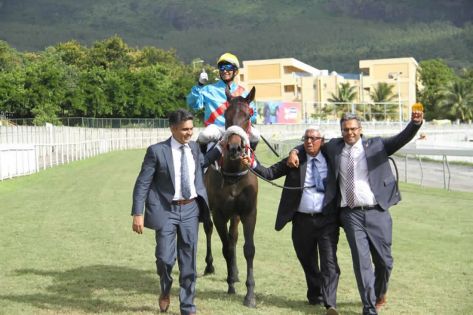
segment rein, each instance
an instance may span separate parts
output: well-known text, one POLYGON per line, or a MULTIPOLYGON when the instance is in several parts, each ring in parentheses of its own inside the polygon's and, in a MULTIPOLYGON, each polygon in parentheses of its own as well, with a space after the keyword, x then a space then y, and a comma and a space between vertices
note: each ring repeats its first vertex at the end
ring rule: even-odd
MULTIPOLYGON (((254 171, 251 167, 252 166, 247 166, 247 169, 254 174, 259 178, 276 187, 284 189, 295 190, 300 190, 312 188, 316 187, 316 185, 307 186, 297 187, 292 187, 277 184, 265 178, 254 171)), ((253 150, 250 149, 250 150, 253 155, 252 164, 255 156, 253 150)))
POLYGON ((252 169, 249 167, 248 166, 248 170, 254 174, 259 178, 265 181, 270 184, 279 188, 293 190, 301 190, 305 189, 312 188, 316 187, 316 185, 309 186, 295 187, 291 187, 277 184, 263 177, 257 173, 252 169))

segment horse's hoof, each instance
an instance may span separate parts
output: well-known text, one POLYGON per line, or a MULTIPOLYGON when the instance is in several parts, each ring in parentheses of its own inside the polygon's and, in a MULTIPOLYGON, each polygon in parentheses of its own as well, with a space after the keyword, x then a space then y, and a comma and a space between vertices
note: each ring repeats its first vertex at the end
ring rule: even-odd
POLYGON ((236 292, 235 288, 233 287, 229 287, 227 293, 230 294, 235 294, 236 292))
POLYGON ((256 308, 256 301, 254 297, 253 298, 249 298, 245 297, 244 302, 243 301, 244 306, 251 308, 256 308))
POLYGON ((215 269, 213 265, 209 265, 211 266, 207 266, 204 271, 204 275, 214 274, 215 273, 215 269))

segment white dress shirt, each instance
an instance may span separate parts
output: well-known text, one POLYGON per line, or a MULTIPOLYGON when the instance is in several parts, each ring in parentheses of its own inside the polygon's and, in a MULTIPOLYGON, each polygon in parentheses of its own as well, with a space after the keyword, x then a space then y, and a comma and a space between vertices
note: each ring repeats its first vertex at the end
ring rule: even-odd
MULTIPOLYGON (((182 144, 180 143, 171 136, 171 144, 172 154, 174 169, 174 176, 175 192, 173 200, 180 200, 184 199, 182 195, 181 188, 181 155, 182 153, 181 148, 182 144)), ((197 197, 195 185, 195 174, 196 168, 195 161, 192 154, 191 149, 188 144, 185 144, 186 157, 187 159, 189 174, 189 180, 191 191, 191 199, 197 197)))
MULTIPOLYGON (((301 201, 299 205, 298 212, 307 213, 321 213, 323 208, 324 192, 318 192, 315 187, 311 188, 305 188, 303 191, 301 201)), ((313 157, 307 154, 307 166, 304 184, 304 187, 311 186, 315 186, 315 181, 312 166, 312 160, 315 159, 315 163, 320 175, 323 182, 327 175, 327 170, 328 172, 326 161, 323 155, 319 152, 315 157, 313 157)))
POLYGON ((346 196, 347 167, 349 150, 352 149, 352 153, 354 160, 354 170, 355 206, 371 206, 377 204, 375 197, 370 187, 366 155, 360 138, 352 147, 346 143, 342 151, 339 174, 340 178, 339 182, 341 195, 341 207, 347 207, 346 196))

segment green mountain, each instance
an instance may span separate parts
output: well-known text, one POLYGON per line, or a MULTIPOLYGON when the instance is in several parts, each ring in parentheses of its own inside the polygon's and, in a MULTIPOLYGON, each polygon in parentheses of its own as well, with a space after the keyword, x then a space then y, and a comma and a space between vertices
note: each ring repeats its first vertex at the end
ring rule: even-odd
POLYGON ((73 39, 87 45, 116 34, 123 38, 132 47, 154 46, 165 49, 175 49, 182 61, 189 62, 195 58, 201 58, 212 65, 222 52, 232 51, 242 59, 256 59, 294 57, 317 68, 341 72, 358 71, 358 59, 369 59, 413 56, 417 61, 434 58, 443 58, 451 67, 458 69, 473 66, 473 0, 399 0, 395 1, 381 0, 244 0, 240 1, 194 0, 100 0, 0 0, 0 39, 19 50, 41 50, 48 46, 73 39))

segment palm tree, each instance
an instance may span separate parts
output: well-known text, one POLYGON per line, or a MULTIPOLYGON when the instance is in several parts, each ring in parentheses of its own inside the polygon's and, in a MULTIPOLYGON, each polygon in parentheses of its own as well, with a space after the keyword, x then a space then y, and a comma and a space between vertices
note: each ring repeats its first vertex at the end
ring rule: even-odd
POLYGON ((442 106, 448 107, 450 114, 464 122, 473 119, 473 90, 472 86, 463 80, 456 80, 445 89, 442 92, 443 98, 441 102, 442 106))
MULTIPOLYGON (((331 98, 328 99, 329 102, 338 103, 350 103, 354 101, 357 96, 356 87, 357 86, 350 86, 350 85, 349 81, 345 83, 341 83, 339 86, 336 94, 332 93, 331 94, 331 98)), ((351 111, 349 107, 347 111, 351 111)), ((341 112, 345 112, 343 109, 341 112)))
POLYGON ((371 113, 378 114, 384 114, 384 119, 386 119, 387 113, 391 113, 393 112, 392 108, 387 108, 385 104, 375 104, 378 103, 385 103, 391 101, 395 98, 395 94, 393 92, 394 85, 383 82, 379 82, 373 89, 373 91, 369 94, 374 104, 371 108, 371 113))

